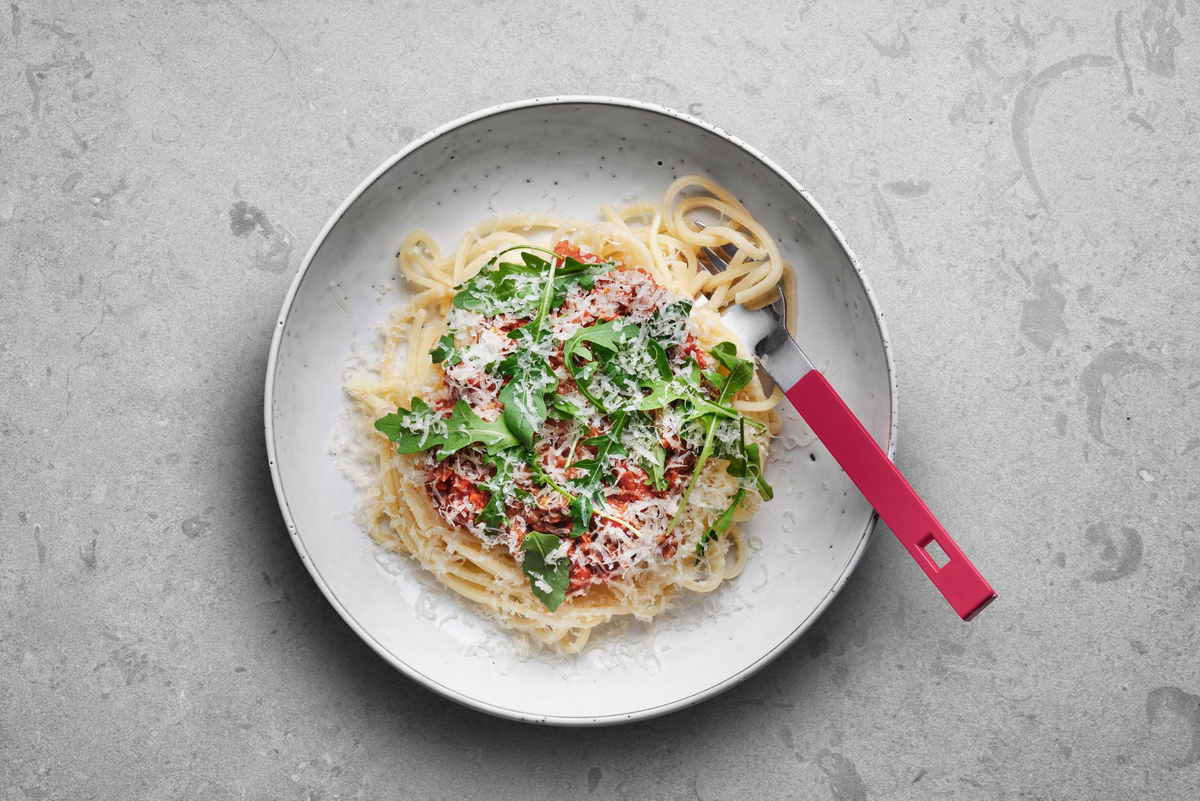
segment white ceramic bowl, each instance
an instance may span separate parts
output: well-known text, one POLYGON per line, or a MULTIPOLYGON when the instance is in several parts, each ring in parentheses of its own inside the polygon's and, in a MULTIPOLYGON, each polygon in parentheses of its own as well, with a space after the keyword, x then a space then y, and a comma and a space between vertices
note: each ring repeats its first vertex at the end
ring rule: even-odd
MULTIPOLYGON (((704 173, 732 190, 776 238, 784 257, 796 267, 800 313, 798 340, 889 455, 895 446, 896 396, 887 334, 870 289, 840 234, 805 191, 773 162, 743 142, 695 118, 644 103, 607 98, 563 97, 512 103, 474 113, 423 136, 378 168, 341 204, 312 245, 284 301, 270 351, 265 394, 266 443, 276 492, 293 542, 318 585, 348 624, 387 661, 411 678, 460 703, 503 717, 565 725, 605 724, 660 715, 699 702, 745 679, 791 645, 818 617, 847 580, 866 548, 876 517, 821 444, 774 450, 784 457, 767 468, 777 494, 743 530, 757 546, 744 573, 722 591, 672 616, 647 646, 644 630, 630 631, 638 647, 624 647, 620 638, 577 659, 515 658, 506 647, 510 637, 415 569, 385 569, 350 514, 356 493, 330 456, 330 436, 346 403, 341 387, 343 363, 354 341, 372 342, 379 323, 404 294, 394 258, 401 240, 415 226, 432 232, 446 248, 455 246, 469 224, 498 212, 542 211, 595 219, 599 204, 635 197, 657 201, 678 174, 704 173)), ((784 438, 805 436, 794 413, 785 425, 784 438)))

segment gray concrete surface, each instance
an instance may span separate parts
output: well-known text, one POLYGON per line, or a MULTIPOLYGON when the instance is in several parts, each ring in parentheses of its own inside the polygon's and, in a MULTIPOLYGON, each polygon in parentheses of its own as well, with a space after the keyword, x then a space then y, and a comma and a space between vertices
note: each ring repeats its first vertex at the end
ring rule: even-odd
POLYGON ((0 799, 671 798, 955 799, 1200 797, 1200 500, 1200 355, 1200 2, 790 2, 730 13, 731 3, 590 3, 557 10, 550 3, 16 2, 0 12, 0 799), (640 725, 596 731, 545 730, 491 719, 438 698, 394 672, 357 640, 318 593, 286 538, 270 485, 260 425, 262 384, 271 326, 299 260, 333 208, 377 164, 423 130, 498 101, 564 92, 625 95, 688 110, 757 144, 808 186, 857 248, 891 323, 901 386, 900 464, 995 583, 1003 599, 970 626, 957 621, 891 538, 882 531, 844 593, 799 645, 748 683, 698 708, 640 725))

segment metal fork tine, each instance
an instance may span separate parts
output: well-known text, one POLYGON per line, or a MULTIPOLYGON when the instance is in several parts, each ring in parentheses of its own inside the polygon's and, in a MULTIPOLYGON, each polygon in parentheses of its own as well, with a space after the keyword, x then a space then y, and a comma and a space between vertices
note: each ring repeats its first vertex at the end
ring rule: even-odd
POLYGON ((711 272, 716 273, 722 272, 729 267, 729 262, 720 256, 717 252, 710 248, 704 247, 701 251, 706 268, 711 272))
MULTIPOLYGON (((729 261, 736 256, 737 250, 730 244, 718 250, 706 247, 701 249, 701 255, 704 256, 705 267, 711 272, 717 273, 723 271, 729 267, 729 261)), ((694 219, 689 221, 698 228, 702 230, 706 227, 704 223, 694 219)))
MULTIPOLYGON (((722 313, 722 318, 758 355, 779 350, 782 342, 789 339, 786 323, 787 315, 787 303, 782 291, 777 289, 775 298, 761 306, 752 310, 737 304, 729 305, 722 313)), ((737 249, 730 244, 720 248, 701 248, 701 262, 710 273, 718 274, 729 267, 730 260, 736 256, 737 249)), ((692 219, 691 223, 701 230, 706 227, 702 222, 692 219)))

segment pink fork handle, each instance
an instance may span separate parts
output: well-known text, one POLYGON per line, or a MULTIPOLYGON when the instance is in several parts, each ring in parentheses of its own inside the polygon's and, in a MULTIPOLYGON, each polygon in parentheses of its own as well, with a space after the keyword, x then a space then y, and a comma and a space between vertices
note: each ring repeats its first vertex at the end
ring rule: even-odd
POLYGON ((962 619, 970 620, 998 596, 966 556, 821 373, 815 369, 810 371, 785 394, 835 459, 962 619), (950 559, 939 568, 925 548, 935 541, 950 559))

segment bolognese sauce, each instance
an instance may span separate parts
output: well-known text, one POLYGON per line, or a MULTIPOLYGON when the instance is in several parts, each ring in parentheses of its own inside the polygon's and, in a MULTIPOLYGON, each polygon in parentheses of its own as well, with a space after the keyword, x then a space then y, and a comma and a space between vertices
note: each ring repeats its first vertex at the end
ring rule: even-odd
MULTIPOLYGON (((525 535, 534 530, 569 541, 567 554, 570 560, 568 596, 584 593, 589 587, 646 567, 656 558, 672 558, 680 544, 668 528, 696 464, 702 444, 686 424, 666 408, 644 412, 640 424, 621 430, 624 453, 607 462, 614 479, 604 490, 604 508, 592 515, 585 531, 574 530, 569 497, 552 486, 568 486, 581 475, 576 463, 596 456, 596 448, 585 441, 610 431, 612 418, 588 406, 564 360, 563 343, 582 328, 620 320, 641 324, 681 299, 658 284, 646 270, 620 265, 596 277, 590 286, 571 284, 561 305, 549 311, 548 321, 555 337, 546 359, 557 380, 557 399, 582 413, 574 419, 546 419, 538 430, 532 450, 533 463, 515 465, 512 494, 504 498, 507 526, 501 531, 488 531, 479 521, 480 514, 492 499, 492 491, 483 486, 498 470, 473 450, 458 451, 442 461, 432 451, 425 456, 425 487, 437 511, 450 525, 464 527, 493 545, 504 547, 517 558, 525 535), (661 469, 656 477, 647 470, 646 452, 660 455, 661 469)), ((520 346, 509 334, 530 321, 511 314, 488 315, 455 309, 452 318, 459 348, 468 356, 453 364, 444 364, 444 381, 430 403, 442 418, 449 418, 460 398, 484 421, 496 421, 504 409, 499 397, 507 381, 488 368, 520 346)), ((713 369, 715 362, 681 321, 682 335, 665 353, 673 370, 692 362, 702 371, 713 369)), ((569 242, 560 240, 553 249, 560 263, 567 259, 596 265, 600 259, 569 242)))

